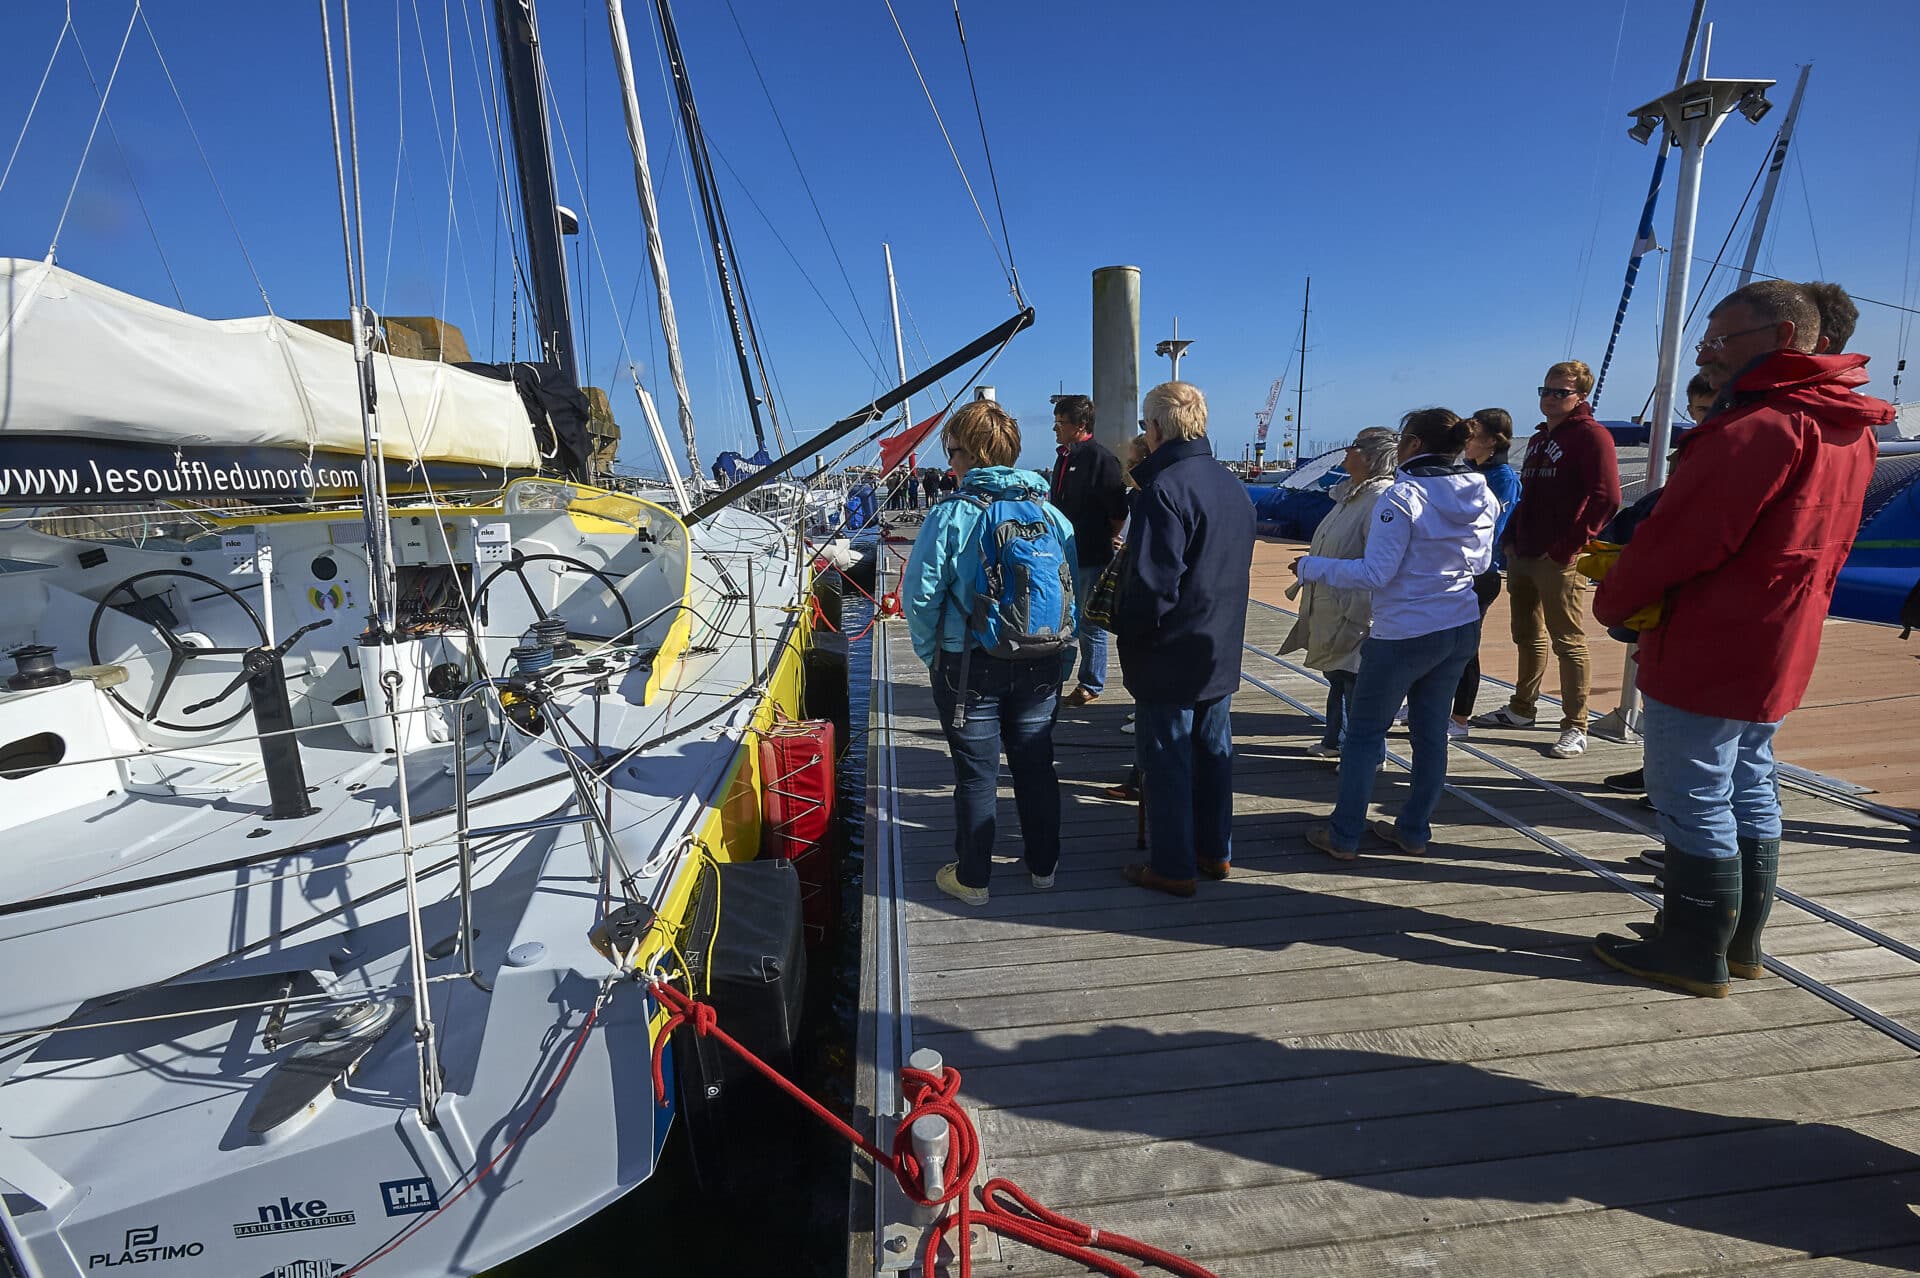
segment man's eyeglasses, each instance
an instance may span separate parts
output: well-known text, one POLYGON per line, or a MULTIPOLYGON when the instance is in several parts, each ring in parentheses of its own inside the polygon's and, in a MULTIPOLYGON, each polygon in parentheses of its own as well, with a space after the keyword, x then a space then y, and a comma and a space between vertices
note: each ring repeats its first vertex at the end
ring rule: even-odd
POLYGON ((1542 386, 1537 388, 1538 397, 1542 399, 1553 399, 1557 400, 1576 395, 1580 392, 1574 389, 1542 386))
POLYGON ((1695 344, 1695 349, 1698 354, 1717 353, 1723 350, 1727 342, 1734 338, 1772 330, 1776 325, 1768 324, 1703 340, 1695 344))

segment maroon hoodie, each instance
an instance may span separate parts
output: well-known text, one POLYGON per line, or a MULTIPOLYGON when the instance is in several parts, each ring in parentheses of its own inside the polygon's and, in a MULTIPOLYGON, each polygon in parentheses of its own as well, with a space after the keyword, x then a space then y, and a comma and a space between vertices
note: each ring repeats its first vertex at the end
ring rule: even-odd
POLYGON ((1798 705, 1810 680, 1835 582, 1856 535, 1878 450, 1872 427, 1894 420, 1891 404, 1852 391, 1868 380, 1863 354, 1813 355, 1778 350, 1743 371, 1728 390, 1731 405, 1683 436, 1669 484, 1595 594, 1595 617, 1614 626, 1651 603, 1665 601, 1663 622, 1640 634, 1638 685, 1648 696, 1691 713, 1749 722, 1778 721, 1798 705))
POLYGON ((1569 564, 1614 516, 1621 502, 1617 456, 1611 435, 1594 419, 1590 406, 1583 401, 1550 433, 1542 422, 1528 443, 1521 470, 1521 495, 1505 533, 1515 555, 1546 558, 1569 564))

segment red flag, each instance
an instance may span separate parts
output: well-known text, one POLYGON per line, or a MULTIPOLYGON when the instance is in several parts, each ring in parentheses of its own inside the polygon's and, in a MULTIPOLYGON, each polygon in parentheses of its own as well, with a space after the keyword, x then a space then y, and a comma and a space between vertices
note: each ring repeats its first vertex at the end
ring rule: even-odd
POLYGON ((906 430, 880 439, 882 474, 891 473, 923 442, 943 417, 943 413, 937 413, 906 430))

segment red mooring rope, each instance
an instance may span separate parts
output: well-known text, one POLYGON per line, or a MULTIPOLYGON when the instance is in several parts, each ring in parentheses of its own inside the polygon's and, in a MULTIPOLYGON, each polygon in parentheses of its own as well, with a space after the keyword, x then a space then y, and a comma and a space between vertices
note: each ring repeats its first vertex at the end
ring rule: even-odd
POLYGON ((978 1208, 970 1200, 980 1158, 979 1138, 972 1122, 955 1099, 962 1078, 958 1071, 945 1066, 938 1075, 909 1067, 901 1075, 909 1112, 898 1122, 891 1152, 878 1147, 722 1030, 716 1009, 657 979, 648 988, 671 1014, 655 1043, 651 1067, 657 1104, 667 1102, 662 1059, 672 1032, 685 1023, 699 1035, 717 1040, 817 1118, 892 1172, 910 1200, 931 1208, 955 1202, 954 1212, 937 1220, 926 1232, 922 1271, 933 1275, 941 1243, 950 1231, 956 1234, 959 1278, 971 1278, 971 1227, 977 1223, 1007 1238, 1050 1252, 1113 1278, 1141 1278, 1137 1271, 1102 1251, 1133 1258, 1185 1278, 1218 1278, 1211 1270, 1130 1237, 1098 1230, 1047 1208, 1002 1177, 980 1187, 978 1208), (950 1136, 946 1189, 937 1199, 924 1193, 921 1165, 912 1153, 909 1132, 915 1119, 936 1114, 949 1122, 950 1136))

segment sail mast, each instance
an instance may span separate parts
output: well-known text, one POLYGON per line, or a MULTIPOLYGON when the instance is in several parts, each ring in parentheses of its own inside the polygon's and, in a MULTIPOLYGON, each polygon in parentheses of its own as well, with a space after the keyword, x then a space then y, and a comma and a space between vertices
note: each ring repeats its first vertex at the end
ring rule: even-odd
MULTIPOLYGON (((752 323, 746 313, 744 298, 735 288, 737 260, 719 201, 710 158, 668 0, 656 0, 656 10, 673 79, 685 138, 687 163, 699 194, 723 300, 726 307, 755 440, 761 454, 767 446, 760 412, 762 400, 749 360, 748 337, 752 323)), ((772 405, 770 390, 765 399, 771 411, 772 405)))
POLYGON ((1742 267, 1735 288, 1743 287, 1751 280, 1769 220, 1772 206, 1788 152, 1811 67, 1810 63, 1802 66, 1790 104, 1776 139, 1771 160, 1742 267))
POLYGON ((1304 389, 1306 377, 1307 326, 1309 310, 1311 280, 1309 275, 1306 279, 1303 297, 1300 355, 1301 370, 1296 389, 1296 406, 1294 440, 1294 466, 1299 466, 1303 460, 1304 389))
POLYGON ((538 33, 532 0, 495 0, 495 15, 512 132, 526 237, 531 291, 543 358, 557 366, 569 386, 578 386, 573 329, 552 166, 550 140, 541 92, 543 76, 538 33))
MULTIPOLYGON (((627 27, 621 0, 606 0, 615 62, 619 77, 648 254, 656 286, 657 305, 670 376, 678 404, 678 420, 692 476, 697 478, 702 471, 665 255, 659 229, 659 217, 635 86, 627 27)), ((670 469, 674 466, 663 456, 670 469)))
MULTIPOLYGON (((899 380, 903 386, 907 381, 907 374, 895 276, 891 254, 890 245, 883 242, 888 287, 899 380)), ((901 424, 903 428, 910 427, 912 420, 908 398, 903 396, 900 402, 901 424)))

